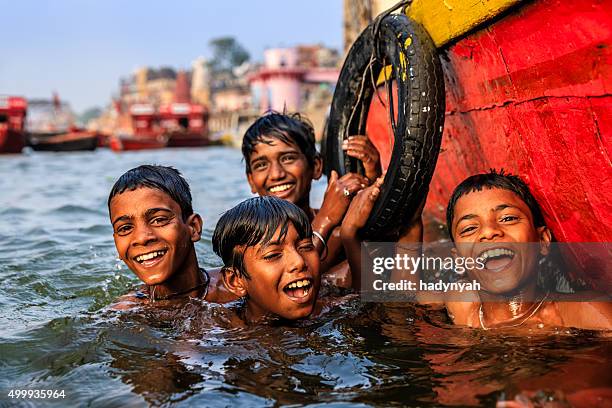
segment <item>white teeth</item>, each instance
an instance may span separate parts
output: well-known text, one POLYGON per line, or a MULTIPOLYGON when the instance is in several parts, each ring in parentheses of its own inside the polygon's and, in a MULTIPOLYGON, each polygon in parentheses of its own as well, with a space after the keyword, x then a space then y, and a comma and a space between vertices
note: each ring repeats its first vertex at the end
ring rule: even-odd
POLYGON ((155 257, 163 255, 165 252, 166 251, 155 251, 150 253, 149 253, 138 256, 135 258, 137 262, 142 262, 155 258, 155 257))
POLYGON ((293 186, 290 184, 283 184, 285 185, 275 186, 270 188, 270 192, 274 193, 279 192, 285 191, 291 188, 293 186))
POLYGON ((503 256, 514 256, 514 251, 504 248, 496 248, 498 249, 493 249, 485 251, 480 255, 480 257, 486 259, 494 257, 503 256))

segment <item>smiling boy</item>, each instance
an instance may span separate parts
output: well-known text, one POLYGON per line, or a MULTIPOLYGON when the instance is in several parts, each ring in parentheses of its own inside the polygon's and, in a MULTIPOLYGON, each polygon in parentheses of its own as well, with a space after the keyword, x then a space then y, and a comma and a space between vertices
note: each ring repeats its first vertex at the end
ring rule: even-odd
POLYGON ((302 210, 290 202, 274 197, 256 197, 247 200, 230 209, 220 218, 213 235, 213 250, 222 258, 224 265, 222 269, 224 282, 228 290, 245 301, 242 318, 247 322, 253 322, 268 318, 278 318, 291 321, 308 317, 320 309, 317 300, 320 284, 320 265, 319 256, 312 242, 312 231, 310 223, 302 210))
MULTIPOLYGON (((484 268, 468 268, 468 276, 481 284, 481 290, 466 295, 466 301, 446 301, 445 305, 454 323, 483 329, 527 327, 536 325, 596 329, 612 329, 612 305, 605 301, 570 301, 578 297, 554 293, 549 289, 538 286, 538 268, 540 261, 550 254, 552 234, 545 224, 541 209, 525 183, 517 176, 494 172, 467 177, 454 191, 447 207, 447 223, 450 235, 455 247, 453 251, 456 257, 484 259, 484 268)), ((357 238, 356 231, 366 220, 376 198, 376 186, 371 186, 363 191, 349 209, 342 227, 343 241, 354 248, 357 238)), ((420 211, 399 239, 397 253, 418 257, 423 234, 423 225, 420 211)), ((393 282, 405 279, 414 281, 418 276, 395 270, 392 278, 393 282)), ((360 270, 360 264, 354 259, 348 258, 352 269, 360 270)), ((588 298, 597 298, 598 294, 590 294, 588 298)))
POLYGON ((202 218, 193 211, 191 194, 188 184, 176 169, 164 166, 144 165, 127 171, 119 178, 111 190, 108 200, 109 213, 112 226, 115 245, 120 258, 137 277, 146 285, 143 290, 123 296, 113 307, 119 309, 128 308, 135 303, 150 302, 161 300, 172 300, 190 297, 201 297, 210 301, 220 301, 234 299, 226 293, 216 275, 211 277, 204 269, 199 268, 194 245, 201 238, 202 226, 202 218))
POLYGON ((348 155, 363 160, 366 176, 350 173, 339 178, 335 170, 331 174, 320 211, 310 207, 310 193, 312 181, 320 178, 322 174, 322 159, 316 149, 313 126, 299 114, 285 114, 270 112, 256 120, 245 133, 242 145, 242 151, 245 162, 247 179, 253 193, 263 196, 273 196, 287 200, 303 210, 311 223, 316 239, 315 244, 323 259, 322 271, 338 263, 342 248, 339 238, 339 231, 333 232, 340 224, 352 197, 363 188, 380 173, 380 166, 377 152, 365 136, 354 136, 344 145, 348 155))

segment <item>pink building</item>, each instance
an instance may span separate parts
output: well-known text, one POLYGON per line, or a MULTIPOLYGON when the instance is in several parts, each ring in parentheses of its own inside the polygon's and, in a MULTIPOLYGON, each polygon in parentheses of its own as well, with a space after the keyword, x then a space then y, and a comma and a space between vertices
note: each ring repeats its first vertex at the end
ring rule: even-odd
POLYGON ((317 50, 317 47, 296 47, 292 48, 285 48, 269 49, 264 52, 264 66, 249 77, 254 108, 262 112, 271 109, 278 111, 301 111, 308 96, 308 87, 314 85, 325 85, 331 88, 335 86, 339 73, 338 69, 334 67, 320 67, 310 58, 313 50, 317 50))

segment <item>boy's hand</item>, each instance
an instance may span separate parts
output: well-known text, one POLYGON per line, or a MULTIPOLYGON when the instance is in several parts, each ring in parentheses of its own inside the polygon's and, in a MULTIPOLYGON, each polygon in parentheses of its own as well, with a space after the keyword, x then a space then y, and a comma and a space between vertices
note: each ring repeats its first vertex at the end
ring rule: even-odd
POLYGON ((369 184, 368 180, 363 176, 353 173, 349 173, 339 178, 336 171, 332 171, 329 180, 328 185, 319 214, 321 217, 325 217, 334 226, 340 224, 345 214, 353 196, 369 184))
POLYGON ((342 223, 341 230, 341 235, 343 239, 355 236, 358 230, 364 227, 369 217, 375 203, 379 196, 384 177, 379 177, 375 182, 375 183, 359 192, 352 201, 342 223))
POLYGON ((348 156, 361 160, 364 167, 366 177, 371 181, 373 181, 378 178, 382 174, 379 154, 376 148, 370 141, 367 136, 361 135, 354 136, 351 136, 347 139, 343 141, 342 148, 348 156))

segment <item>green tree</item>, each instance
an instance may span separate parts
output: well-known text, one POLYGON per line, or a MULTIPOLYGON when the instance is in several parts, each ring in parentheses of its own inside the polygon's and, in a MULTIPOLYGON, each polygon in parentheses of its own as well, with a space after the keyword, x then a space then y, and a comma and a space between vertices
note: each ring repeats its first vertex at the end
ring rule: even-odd
POLYGON ((244 47, 236 41, 236 38, 227 36, 229 37, 221 37, 213 39, 208 43, 213 52, 213 57, 210 63, 212 70, 217 72, 231 69, 244 63, 249 60, 250 56, 244 47))

